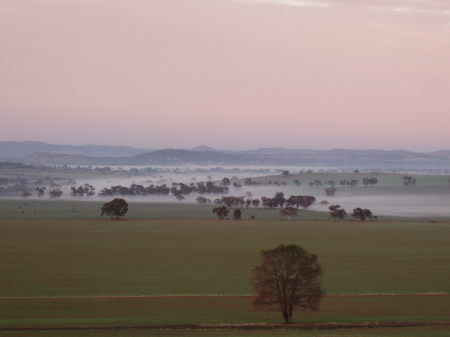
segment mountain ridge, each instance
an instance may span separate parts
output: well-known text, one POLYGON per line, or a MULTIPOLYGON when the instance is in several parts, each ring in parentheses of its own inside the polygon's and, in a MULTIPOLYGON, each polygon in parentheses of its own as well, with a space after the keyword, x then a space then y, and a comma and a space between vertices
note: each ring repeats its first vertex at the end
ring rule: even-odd
MULTIPOLYGON (((101 146, 93 145, 90 151, 85 150, 91 145, 69 147, 74 153, 58 153, 62 148, 55 145, 54 152, 35 152, 17 156, 4 157, 0 160, 28 164, 45 166, 52 165, 132 166, 171 165, 262 165, 307 166, 353 167, 357 168, 368 167, 393 167, 450 168, 450 151, 444 150, 426 153, 403 150, 382 150, 372 149, 366 150, 344 149, 319 150, 303 149, 264 148, 249 150, 219 150, 206 146, 199 146, 192 149, 169 149, 147 150, 128 147, 101 146), (99 156, 89 155, 104 148, 108 151, 99 156), (118 155, 121 151, 129 151, 134 154, 118 155)), ((0 153, 6 153, 2 147, 6 142, 0 142, 0 153)), ((21 143, 22 148, 25 143, 21 143)))
POLYGON ((0 141, 0 159, 6 158, 10 159, 16 157, 26 156, 35 153, 51 153, 71 155, 89 155, 95 157, 117 157, 130 155, 134 155, 150 151, 150 149, 142 149, 129 146, 96 145, 89 144, 83 145, 66 145, 52 144, 36 141, 25 141, 21 142, 15 141, 0 141))

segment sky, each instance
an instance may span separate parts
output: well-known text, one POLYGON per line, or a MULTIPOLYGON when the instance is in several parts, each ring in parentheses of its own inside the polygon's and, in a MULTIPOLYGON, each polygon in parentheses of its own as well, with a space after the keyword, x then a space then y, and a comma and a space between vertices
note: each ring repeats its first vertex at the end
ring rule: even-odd
POLYGON ((0 90, 1 140, 33 140, 61 144, 95 144, 128 145, 149 148, 185 148, 203 145, 231 149, 272 147, 323 149, 340 148, 365 149, 404 149, 419 151, 450 150, 450 0, 438 0, 0 0, 0 90))

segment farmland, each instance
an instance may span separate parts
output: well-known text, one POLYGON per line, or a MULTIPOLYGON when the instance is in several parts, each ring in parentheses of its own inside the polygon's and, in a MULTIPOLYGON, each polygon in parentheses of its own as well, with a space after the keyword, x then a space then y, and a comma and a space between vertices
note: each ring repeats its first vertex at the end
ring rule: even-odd
MULTIPOLYGON (((305 323, 414 321, 419 322, 450 322, 450 296, 450 271, 450 225, 444 221, 390 219, 363 223, 355 221, 329 221, 323 213, 307 212, 294 221, 281 219, 277 211, 257 212, 257 220, 221 221, 213 218, 210 208, 186 204, 158 204, 130 203, 130 215, 126 220, 113 222, 98 216, 99 203, 67 201, 36 201, 11 200, 2 202, 0 228, 2 235, 0 239, 1 273, 0 328, 143 326, 147 325, 280 323, 279 313, 253 312, 251 306, 251 270, 258 262, 259 251, 284 243, 298 244, 317 254, 325 271, 323 285, 326 295, 320 312, 295 315, 294 320, 305 323), (26 209, 24 215, 18 209, 26 209)), ((438 327, 427 327, 438 334, 445 330, 438 327)), ((217 331, 212 335, 227 336, 227 331, 217 331)), ((176 332, 159 331, 181 335, 176 332)), ((129 331, 120 336, 134 333, 129 331)))
POLYGON ((450 0, 154 0, 148 1, 0 0, 0 74, 2 130, 0 137, 0 337, 187 337, 191 336, 244 337, 450 337, 450 77, 450 0))
POLYGON ((304 173, 285 176, 278 175, 252 178, 253 185, 245 185, 243 179, 231 179, 244 187, 231 188, 230 195, 241 195, 247 191, 270 196, 276 191, 295 194, 312 195, 332 201, 373 207, 379 219, 362 222, 350 218, 338 221, 330 220, 326 206, 314 205, 311 209, 303 210, 291 221, 281 217, 279 209, 242 208, 242 221, 218 220, 212 212, 213 205, 201 205, 186 201, 176 202, 148 197, 127 197, 130 212, 121 222, 100 217, 100 209, 105 200, 98 198, 64 198, 57 200, 42 198, 28 198, 2 199, 0 203, 0 276, 0 336, 77 336, 82 331, 83 336, 337 336, 445 336, 450 322, 450 225, 445 207, 449 186, 447 176, 417 176, 417 184, 405 187, 400 174, 334 173, 304 173), (259 261, 259 251, 290 243, 299 245, 316 254, 324 270, 323 287, 326 293, 319 312, 294 314, 294 322, 311 325, 320 331, 310 330, 304 326, 286 330, 276 324, 281 322, 279 313, 253 311, 251 304, 253 293, 251 271, 259 261), (331 180, 362 179, 367 176, 376 177, 379 183, 372 186, 339 186, 335 197, 325 197, 324 186, 311 186, 312 182, 320 180, 326 185, 331 180), (429 207, 420 217, 384 215, 385 206, 397 207, 396 202, 407 200, 398 207, 419 211, 412 198, 429 207), (361 326, 368 324, 379 326, 369 330, 361 326), (430 208, 438 200, 437 209, 430 208))

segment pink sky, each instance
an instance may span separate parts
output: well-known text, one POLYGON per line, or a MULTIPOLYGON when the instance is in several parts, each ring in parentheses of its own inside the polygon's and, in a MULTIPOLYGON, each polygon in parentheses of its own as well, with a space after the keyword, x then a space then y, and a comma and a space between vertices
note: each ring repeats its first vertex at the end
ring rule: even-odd
POLYGON ((0 113, 2 117, 1 140, 37 140, 55 143, 86 144, 123 144, 151 148, 207 145, 223 148, 248 148, 281 146, 291 148, 374 148, 428 151, 450 148, 450 0, 416 0, 120 0, 0 0, 0 113))

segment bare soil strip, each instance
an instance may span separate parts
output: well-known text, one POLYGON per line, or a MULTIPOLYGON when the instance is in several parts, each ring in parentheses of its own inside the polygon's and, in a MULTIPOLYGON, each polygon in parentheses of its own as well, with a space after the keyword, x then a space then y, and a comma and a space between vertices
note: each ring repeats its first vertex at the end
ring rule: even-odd
MULTIPOLYGON (((124 295, 102 296, 56 296, 42 297, 38 296, 24 297, 0 297, 0 301, 3 300, 73 300, 96 299, 100 300, 117 299, 129 299, 162 298, 251 298, 255 295, 220 295, 216 294, 206 295, 181 295, 124 295)), ((395 294, 388 293, 384 294, 345 294, 325 295, 324 298, 331 298, 376 297, 450 297, 450 294, 446 293, 422 293, 400 294, 395 294)))
POLYGON ((450 327, 450 322, 408 322, 372 322, 350 323, 341 323, 337 322, 329 323, 291 324, 264 324, 260 323, 256 324, 191 324, 169 325, 155 325, 127 326, 71 327, 32 327, 0 328, 0 331, 58 331, 81 330, 146 330, 167 329, 180 330, 184 329, 195 330, 201 330, 218 329, 225 330, 229 329, 242 330, 264 330, 287 329, 310 330, 326 330, 349 329, 372 328, 391 328, 414 327, 428 327, 432 326, 443 327, 450 327))

